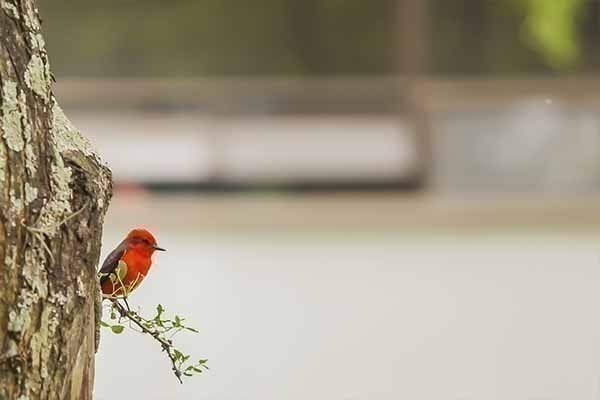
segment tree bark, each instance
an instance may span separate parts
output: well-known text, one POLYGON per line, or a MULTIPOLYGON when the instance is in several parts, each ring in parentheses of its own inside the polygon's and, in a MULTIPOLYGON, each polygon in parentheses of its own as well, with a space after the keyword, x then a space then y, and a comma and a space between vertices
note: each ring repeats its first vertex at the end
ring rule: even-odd
POLYGON ((96 312, 99 298, 96 274, 104 215, 111 196, 111 173, 101 162, 85 138, 74 128, 58 105, 51 88, 51 76, 35 0, 0 0, 0 399, 36 400, 41 399, 92 399, 96 334, 99 318, 96 312))

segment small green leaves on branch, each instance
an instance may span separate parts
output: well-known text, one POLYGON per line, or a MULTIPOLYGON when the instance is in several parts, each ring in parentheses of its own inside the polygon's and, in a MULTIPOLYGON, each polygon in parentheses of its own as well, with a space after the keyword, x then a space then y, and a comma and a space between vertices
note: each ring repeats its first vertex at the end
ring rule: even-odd
POLYGON ((178 332, 187 331, 197 333, 197 330, 184 324, 185 319, 177 315, 172 319, 165 317, 165 309, 159 304, 156 308, 156 314, 151 318, 142 317, 139 312, 133 311, 127 307, 123 306, 118 299, 112 298, 107 298, 110 300, 109 313, 112 324, 102 321, 101 326, 111 329, 113 333, 118 334, 122 333, 124 329, 124 321, 128 322, 128 326, 132 329, 140 333, 149 335, 159 342, 162 348, 167 354, 171 362, 173 372, 177 379, 183 384, 182 376, 192 376, 203 372, 208 369, 207 360, 201 359, 195 363, 189 363, 191 357, 175 347, 173 343, 173 338, 178 332))
POLYGON ((118 334, 122 333, 124 330, 124 326, 119 324, 111 325, 103 321, 101 321, 100 324, 101 326, 106 328, 110 328, 113 333, 118 334))
MULTIPOLYGON (((167 319, 162 319, 165 311, 162 305, 158 304, 156 308, 156 315, 152 319, 148 320, 140 317, 144 322, 147 328, 157 330, 165 334, 168 334, 172 337, 177 333, 183 330, 192 331, 190 332, 199 333, 196 329, 190 327, 183 324, 183 322, 186 320, 177 315, 175 315, 173 320, 167 319)), ((136 315, 138 314, 134 312, 136 315)))

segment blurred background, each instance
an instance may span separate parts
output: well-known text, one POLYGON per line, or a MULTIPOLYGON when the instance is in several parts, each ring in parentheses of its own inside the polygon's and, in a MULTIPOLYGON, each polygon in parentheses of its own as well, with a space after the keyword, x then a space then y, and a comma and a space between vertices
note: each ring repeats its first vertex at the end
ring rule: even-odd
POLYGON ((63 0, 40 0, 47 47, 56 80, 55 93, 75 125, 91 139, 113 171, 116 191, 105 225, 105 254, 133 226, 151 227, 169 253, 158 255, 153 273, 131 300, 149 313, 158 302, 187 318, 201 333, 180 338, 182 347, 196 357, 208 358, 211 371, 180 386, 170 372, 168 361, 151 340, 133 334, 104 335, 97 361, 97 398, 181 399, 600 399, 600 268, 600 50, 600 3, 593 0, 509 0, 501 2, 473 0, 263 0, 250 4, 224 0, 79 2, 63 0))

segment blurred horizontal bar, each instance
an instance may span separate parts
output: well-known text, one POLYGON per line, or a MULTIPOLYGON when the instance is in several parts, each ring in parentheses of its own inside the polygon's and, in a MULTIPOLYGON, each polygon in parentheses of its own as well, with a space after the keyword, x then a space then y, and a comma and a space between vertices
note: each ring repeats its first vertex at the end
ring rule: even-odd
POLYGON ((107 223, 114 229, 126 230, 153 215, 153 229, 160 231, 175 230, 183 232, 190 231, 226 232, 230 235, 232 230, 247 231, 310 231, 313 235, 315 229, 331 232, 359 232, 363 235, 369 235, 383 230, 414 233, 449 232, 475 232, 479 234, 486 229, 511 233, 522 233, 527 230, 552 234, 565 234, 572 231, 597 233, 600 228, 600 201, 598 197, 531 195, 455 196, 420 194, 351 192, 322 194, 295 194, 291 195, 274 193, 226 195, 214 194, 206 195, 152 195, 144 193, 117 192, 107 215, 107 223))
POLYGON ((596 193, 600 191, 600 116, 600 79, 415 79, 385 78, 304 79, 99 80, 66 80, 57 84, 56 92, 69 115, 80 129, 93 138, 114 169, 117 182, 149 183, 157 187, 195 185, 200 188, 261 187, 287 188, 292 187, 382 187, 413 188, 425 186, 445 192, 507 192, 596 193))
POLYGON ((522 100, 539 99, 548 102, 559 101, 565 103, 573 103, 596 107, 600 107, 600 78, 549 78, 527 79, 444 79, 422 80, 414 83, 414 89, 413 94, 419 97, 412 100, 435 112, 462 111, 467 110, 476 111, 483 108, 502 106, 522 100))
POLYGON ((239 78, 229 79, 156 80, 152 79, 66 79, 58 81, 55 85, 55 92, 64 107, 74 109, 118 109, 127 108, 153 110, 185 110, 215 114, 247 114, 314 113, 318 114, 341 113, 363 114, 384 112, 395 113, 401 100, 400 95, 404 91, 397 88, 399 82, 395 79, 258 79, 239 78))
POLYGON ((357 78, 299 79, 284 78, 170 79, 61 79, 55 85, 55 92, 64 107, 72 109, 110 109, 183 110, 219 114, 372 114, 405 112, 412 107, 426 107, 440 110, 464 107, 479 107, 503 101, 507 102, 530 96, 561 99, 561 101, 600 104, 600 79, 588 78, 506 79, 450 79, 434 78, 422 79, 401 77, 357 78))
POLYGON ((239 186, 254 185, 316 186, 334 182, 338 184, 355 185, 359 182, 374 184, 407 182, 414 175, 418 157, 411 132, 397 119, 392 117, 308 116, 237 117, 229 118, 190 114, 91 112, 75 112, 70 113, 71 119, 95 144, 111 166, 117 182, 140 182, 152 184, 203 184, 239 186))

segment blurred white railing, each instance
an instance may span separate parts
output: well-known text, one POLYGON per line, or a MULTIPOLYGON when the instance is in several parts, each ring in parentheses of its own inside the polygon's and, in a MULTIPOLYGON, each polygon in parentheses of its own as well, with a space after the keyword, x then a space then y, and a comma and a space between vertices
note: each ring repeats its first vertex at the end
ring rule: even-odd
POLYGON ((141 181, 153 183, 214 183, 252 185, 337 184, 396 184, 420 182, 440 191, 553 191, 598 192, 600 185, 600 79, 470 80, 391 78, 364 79, 330 79, 88 80, 64 80, 56 84, 57 96, 78 126, 92 137, 115 170, 117 181, 141 181))

